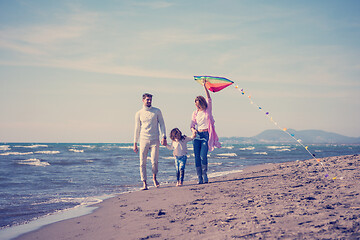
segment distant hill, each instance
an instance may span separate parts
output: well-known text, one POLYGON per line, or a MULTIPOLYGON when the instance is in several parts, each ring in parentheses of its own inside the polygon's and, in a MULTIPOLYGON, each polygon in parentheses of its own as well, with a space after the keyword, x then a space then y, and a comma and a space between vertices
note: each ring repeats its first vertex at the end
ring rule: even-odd
MULTIPOLYGON (((291 134, 297 139, 301 139, 303 143, 310 144, 360 144, 360 137, 349 137, 334 133, 324 131, 320 130, 307 130, 297 131, 293 129, 286 130, 291 134)), ((253 137, 223 137, 219 140, 225 143, 251 143, 249 144, 258 143, 265 143, 263 144, 272 143, 297 143, 294 139, 282 130, 266 130, 261 133, 253 137)))

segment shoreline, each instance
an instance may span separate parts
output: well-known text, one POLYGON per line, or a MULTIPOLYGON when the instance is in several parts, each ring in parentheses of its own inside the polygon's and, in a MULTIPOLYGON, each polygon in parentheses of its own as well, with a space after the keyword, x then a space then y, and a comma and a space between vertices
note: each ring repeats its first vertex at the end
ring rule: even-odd
POLYGON ((20 236, 16 239, 86 239, 123 239, 147 239, 152 238, 165 239, 177 239, 184 235, 189 239, 200 238, 205 239, 222 239, 245 238, 253 239, 282 237, 287 238, 340 238, 355 239, 360 237, 360 187, 353 181, 360 178, 359 172, 360 160, 359 154, 324 158, 318 163, 314 159, 282 163, 272 163, 246 167, 242 172, 209 179, 211 183, 199 185, 194 182, 188 182, 182 187, 175 187, 170 184, 162 186, 158 189, 152 188, 148 191, 138 191, 117 195, 93 206, 100 206, 93 212, 86 215, 50 224, 39 229, 20 236), (324 176, 329 173, 329 177, 324 176))
MULTIPOLYGON (((9 240, 16 239, 28 233, 34 232, 47 226, 53 224, 75 218, 88 215, 94 212, 99 208, 103 202, 109 199, 114 198, 123 194, 128 194, 136 192, 141 191, 141 183, 139 183, 139 187, 133 187, 128 191, 111 194, 102 196, 93 197, 101 202, 84 205, 81 204, 72 208, 64 209, 60 211, 51 213, 48 214, 21 224, 0 228, 0 240, 9 240)), ((238 169, 238 170, 210 173, 208 177, 212 176, 217 177, 241 172, 245 169, 238 169)), ((173 185, 173 183, 164 183, 160 186, 164 187, 173 185)), ((193 179, 187 182, 194 182, 195 176, 193 179)), ((150 185, 149 189, 155 188, 154 186, 150 185)), ((254 166, 248 166, 246 168, 250 168, 254 166)), ((267 163, 258 165, 264 165, 267 163)))

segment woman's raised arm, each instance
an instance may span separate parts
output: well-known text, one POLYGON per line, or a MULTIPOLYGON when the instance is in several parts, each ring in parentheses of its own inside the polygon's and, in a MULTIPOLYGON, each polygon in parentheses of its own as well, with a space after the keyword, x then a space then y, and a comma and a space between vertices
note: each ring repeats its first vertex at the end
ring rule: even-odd
POLYGON ((207 82, 205 78, 203 81, 203 84, 207 98, 210 99, 211 99, 208 89, 206 87, 206 82, 207 82))

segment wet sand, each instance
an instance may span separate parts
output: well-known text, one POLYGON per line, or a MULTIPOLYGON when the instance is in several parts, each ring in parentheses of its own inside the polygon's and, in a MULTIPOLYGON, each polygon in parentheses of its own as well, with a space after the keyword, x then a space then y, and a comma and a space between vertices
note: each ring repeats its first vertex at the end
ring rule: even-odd
POLYGON ((140 191, 118 195, 101 203, 96 211, 88 215, 66 220, 46 226, 36 231, 21 236, 17 239, 55 240, 60 239, 108 240, 113 239, 360 239, 360 155, 349 155, 337 157, 324 158, 319 162, 313 159, 309 160, 275 164, 268 164, 246 168, 243 172, 210 179, 210 183, 199 185, 194 182, 185 182, 183 187, 168 185, 157 188, 153 187, 146 191, 140 191))

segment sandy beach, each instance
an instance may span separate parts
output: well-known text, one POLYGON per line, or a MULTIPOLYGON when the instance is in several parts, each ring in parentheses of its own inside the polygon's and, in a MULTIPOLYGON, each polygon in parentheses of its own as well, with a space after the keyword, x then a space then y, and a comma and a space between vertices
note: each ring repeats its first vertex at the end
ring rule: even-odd
POLYGON ((16 238, 24 240, 73 239, 95 240, 126 239, 360 239, 360 158, 358 154, 345 156, 324 158, 319 162, 313 159, 309 160, 275 164, 268 164, 246 168, 243 172, 210 179, 210 183, 199 185, 194 182, 185 182, 184 187, 176 187, 172 184, 156 188, 152 187, 147 191, 140 191, 118 195, 99 204, 99 208, 91 214, 55 223, 16 238))

